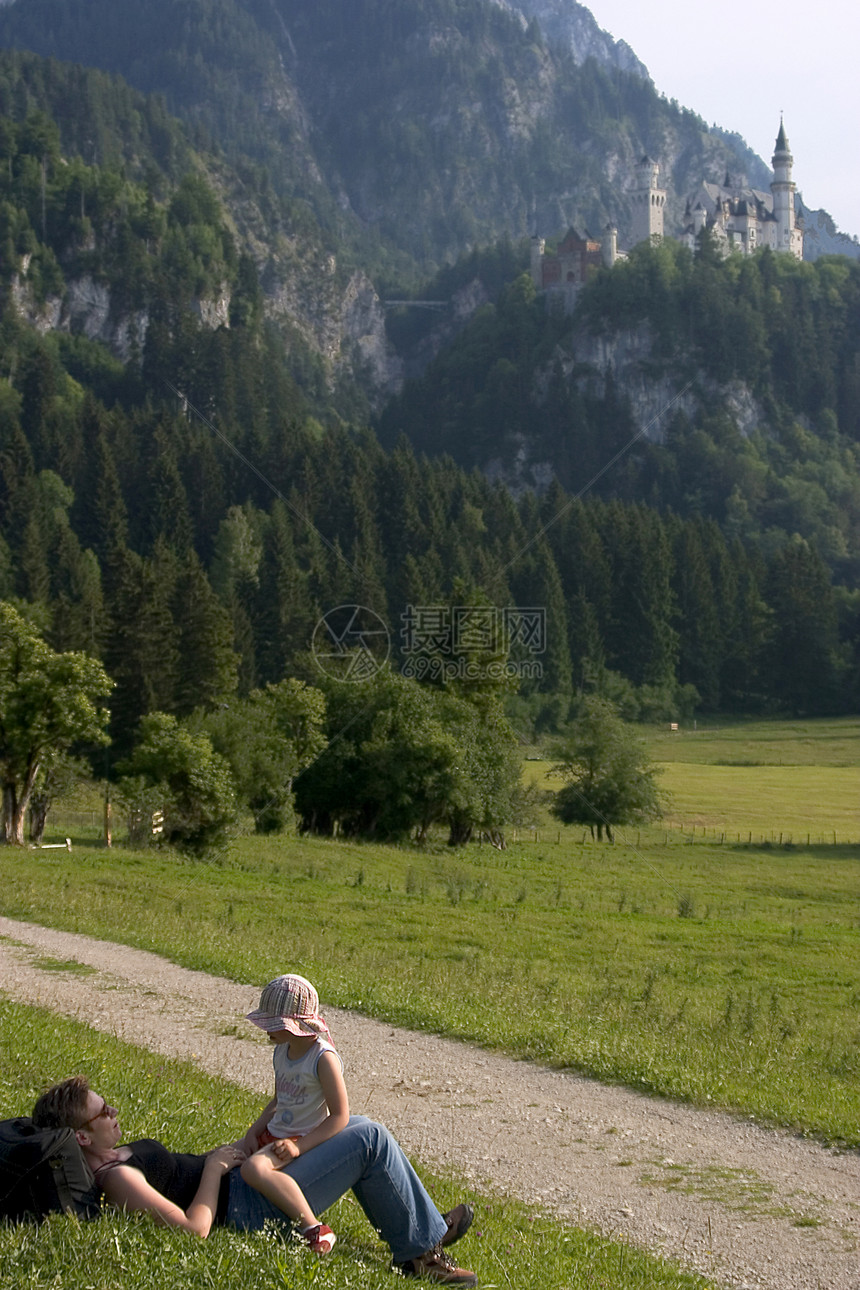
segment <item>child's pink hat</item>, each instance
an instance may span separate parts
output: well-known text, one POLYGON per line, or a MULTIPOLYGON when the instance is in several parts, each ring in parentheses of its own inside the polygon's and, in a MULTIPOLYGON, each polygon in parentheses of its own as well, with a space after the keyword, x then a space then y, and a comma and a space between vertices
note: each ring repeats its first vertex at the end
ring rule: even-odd
POLYGON ((285 1030, 297 1036, 323 1035, 330 1039, 330 1033, 324 1020, 319 1014, 319 998, 316 990, 310 982, 297 974, 285 974, 266 984, 261 994, 259 1008, 246 1015, 247 1019, 267 1032, 285 1030))

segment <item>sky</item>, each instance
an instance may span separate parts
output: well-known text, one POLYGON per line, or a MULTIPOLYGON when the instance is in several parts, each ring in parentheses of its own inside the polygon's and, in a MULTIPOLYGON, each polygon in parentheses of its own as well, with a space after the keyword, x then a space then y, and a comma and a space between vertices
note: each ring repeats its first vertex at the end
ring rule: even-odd
POLYGON ((769 167, 782 111, 793 162, 793 178, 809 209, 826 209, 842 232, 860 236, 860 4, 855 0, 833 0, 820 10, 806 0, 785 0, 777 5, 704 5, 694 0, 583 0, 600 27, 628 43, 647 68, 658 91, 699 114, 708 123, 739 133, 769 167))

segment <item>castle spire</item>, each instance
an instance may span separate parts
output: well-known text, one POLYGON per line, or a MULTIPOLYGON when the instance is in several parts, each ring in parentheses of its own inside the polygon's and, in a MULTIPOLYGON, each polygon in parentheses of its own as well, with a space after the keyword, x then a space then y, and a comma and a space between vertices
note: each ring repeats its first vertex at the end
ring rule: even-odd
POLYGON ((795 214, 795 192, 796 186, 792 178, 793 157, 790 152, 783 119, 781 114, 779 131, 772 160, 774 178, 770 186, 773 197, 773 214, 777 224, 777 243, 775 249, 788 252, 795 255, 798 260, 802 258, 803 239, 801 230, 797 228, 795 214))

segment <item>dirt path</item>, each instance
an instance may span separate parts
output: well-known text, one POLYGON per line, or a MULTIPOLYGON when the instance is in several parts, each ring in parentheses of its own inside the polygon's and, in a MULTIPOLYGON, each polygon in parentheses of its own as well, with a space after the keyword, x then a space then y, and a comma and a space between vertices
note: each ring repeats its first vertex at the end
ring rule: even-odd
MULTIPOLYGON (((449 1167, 478 1184, 487 1183, 571 1220, 667 1255, 727 1286, 789 1290, 860 1290, 860 1153, 838 1153, 780 1131, 768 1130, 721 1113, 696 1110, 424 1034, 401 1030, 334 1008, 323 1009, 345 1063, 352 1110, 386 1122, 409 1151, 431 1166, 449 1167)), ((156 955, 0 917, 0 989, 10 998, 52 1009, 157 1052, 194 1061, 200 1068, 270 1096, 271 1058, 265 1039, 246 1032, 242 1016, 257 1004, 258 988, 183 969, 156 955), (98 969, 88 976, 38 966, 38 959, 73 960, 98 969)))

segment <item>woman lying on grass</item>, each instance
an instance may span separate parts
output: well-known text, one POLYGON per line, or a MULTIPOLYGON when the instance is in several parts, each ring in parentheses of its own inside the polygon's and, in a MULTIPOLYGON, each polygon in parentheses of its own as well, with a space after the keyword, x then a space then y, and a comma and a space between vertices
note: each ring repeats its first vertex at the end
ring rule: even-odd
MULTIPOLYGON (((117 1110, 91 1088, 84 1076, 77 1076, 49 1088, 38 1100, 31 1116, 36 1125, 47 1128, 70 1126, 107 1200, 120 1209, 150 1212, 158 1222, 207 1236, 213 1224, 226 1224, 241 1230, 260 1230, 268 1219, 289 1227, 291 1219, 261 1192, 249 1187, 236 1167, 248 1158, 243 1139, 203 1155, 172 1153, 157 1140, 147 1139, 121 1145, 117 1110)), ((383 1126, 354 1115, 339 1133, 291 1162, 290 1172, 313 1208, 321 1213, 351 1188, 371 1223, 391 1248, 393 1261, 405 1275, 420 1276, 438 1284, 476 1286, 475 1273, 454 1266, 443 1250, 464 1234, 473 1219, 469 1206, 461 1204, 444 1216, 436 1209, 398 1143, 383 1126)))

